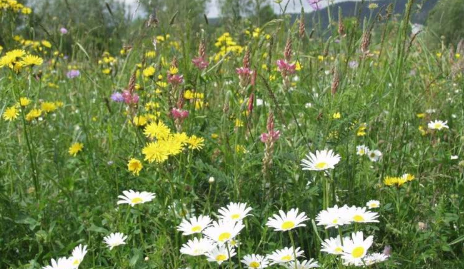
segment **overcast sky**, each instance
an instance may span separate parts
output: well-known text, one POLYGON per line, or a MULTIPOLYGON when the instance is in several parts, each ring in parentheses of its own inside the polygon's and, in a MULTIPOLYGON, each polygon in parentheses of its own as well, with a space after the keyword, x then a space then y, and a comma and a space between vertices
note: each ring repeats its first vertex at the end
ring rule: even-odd
MULTIPOLYGON (((207 7, 207 16, 211 18, 218 17, 220 12, 219 10, 218 3, 219 0, 209 0, 207 7)), ((290 0, 288 7, 287 13, 299 13, 301 10, 300 0, 290 0)), ((326 6, 329 1, 336 3, 348 1, 357 1, 355 0, 322 0, 323 4, 322 7, 326 6)), ((305 12, 309 12, 313 10, 312 9, 306 0, 301 0, 304 6, 305 12)), ((137 0, 119 0, 128 3, 133 9, 136 6, 137 0)), ((273 0, 268 0, 273 6, 276 13, 279 13, 279 5, 275 4, 273 0)), ((287 2, 289 0, 283 0, 283 4, 287 2)), ((176 1, 174 0, 165 0, 168 1, 176 1)))

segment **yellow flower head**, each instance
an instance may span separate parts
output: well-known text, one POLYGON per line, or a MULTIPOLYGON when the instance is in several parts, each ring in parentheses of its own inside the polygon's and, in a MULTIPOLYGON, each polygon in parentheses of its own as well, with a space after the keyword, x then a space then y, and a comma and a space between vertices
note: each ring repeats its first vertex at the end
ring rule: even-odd
POLYGON ((25 97, 21 97, 20 100, 20 106, 24 107, 28 106, 31 102, 31 100, 29 98, 25 97))
POLYGON ((341 116, 340 112, 337 112, 332 115, 333 119, 340 119, 341 117, 341 116))
POLYGON ((83 150, 84 146, 82 143, 77 143, 79 142, 72 144, 68 151, 68 152, 70 155, 75 157, 77 154, 83 150))
POLYGON ((189 145, 188 147, 189 149, 198 150, 202 149, 204 145, 204 138, 195 136, 196 135, 192 135, 187 141, 187 142, 189 145))
POLYGON ((144 160, 148 161, 150 163, 154 162, 158 163, 162 163, 168 159, 169 155, 165 148, 159 143, 157 142, 153 142, 148 144, 142 149, 142 152, 145 156, 144 160))
POLYGON ((34 108, 35 109, 33 109, 26 115, 26 119, 27 121, 31 121, 41 116, 42 112, 42 110, 34 108))
POLYGON ((132 158, 128 161, 127 167, 128 165, 128 170, 133 173, 133 174, 138 176, 140 171, 142 170, 143 166, 141 162, 138 159, 132 158))
POLYGON ((154 122, 145 127, 144 133, 147 137, 151 138, 155 138, 159 140, 165 139, 168 138, 168 137, 170 133, 170 129, 161 121, 160 121, 157 123, 154 122))
POLYGON ((143 71, 143 76, 148 77, 150 77, 154 75, 156 70, 155 69, 153 66, 150 66, 146 68, 143 71))
POLYGON ((38 66, 42 65, 43 61, 43 59, 37 56, 28 54, 24 57, 23 58, 22 62, 21 62, 23 66, 38 66))
POLYGON ((135 116, 133 119, 133 121, 134 125, 139 126, 145 126, 147 123, 147 119, 146 117, 141 115, 142 116, 135 116))
POLYGON ((19 112, 16 106, 10 106, 12 107, 8 107, 3 114, 3 117, 5 121, 12 121, 16 119, 18 117, 19 113, 19 112))
POLYGON ((41 109, 46 112, 49 113, 55 111, 57 108, 55 103, 51 102, 43 102, 41 105, 41 109))

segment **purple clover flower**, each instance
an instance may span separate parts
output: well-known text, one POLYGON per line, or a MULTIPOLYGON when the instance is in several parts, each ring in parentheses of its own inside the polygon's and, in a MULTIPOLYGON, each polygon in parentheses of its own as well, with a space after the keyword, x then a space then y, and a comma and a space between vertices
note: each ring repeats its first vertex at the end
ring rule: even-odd
POLYGON ((124 99, 123 95, 119 92, 115 92, 111 95, 111 99, 115 102, 123 102, 124 100, 124 99))
POLYGON ((78 70, 73 70, 75 69, 68 71, 66 75, 68 77, 66 78, 72 79, 79 76, 80 75, 80 71, 78 70))

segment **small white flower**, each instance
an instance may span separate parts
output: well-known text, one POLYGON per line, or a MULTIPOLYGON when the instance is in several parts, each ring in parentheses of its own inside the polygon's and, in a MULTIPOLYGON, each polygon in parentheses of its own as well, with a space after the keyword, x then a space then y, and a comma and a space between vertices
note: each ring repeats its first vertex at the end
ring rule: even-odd
POLYGON ((281 264, 289 262, 295 260, 299 257, 303 255, 303 250, 302 252, 298 246, 296 249, 285 247, 285 248, 278 250, 275 251, 266 257, 273 262, 269 265, 277 264, 281 264))
POLYGON ((228 248, 224 245, 220 246, 216 246, 213 250, 206 254, 207 258, 208 261, 213 262, 217 262, 219 265, 226 261, 231 257, 235 256, 236 254, 235 250, 232 248, 226 249, 228 248))
POLYGON ((73 266, 72 260, 69 258, 63 257, 56 260, 52 259, 51 261, 51 265, 43 267, 43 269, 72 269, 77 267, 73 266))
POLYGON ((152 201, 155 197, 155 193, 143 192, 136 192, 132 190, 128 190, 130 191, 123 191, 123 195, 119 195, 118 197, 120 200, 116 203, 119 204, 129 204, 133 207, 134 205, 152 201))
POLYGON ((228 221, 224 220, 220 220, 212 223, 212 225, 206 228, 202 233, 219 244, 223 244, 230 241, 236 237, 244 227, 243 223, 241 221, 237 222, 228 221))
POLYGON ((83 260, 87 252, 87 246, 80 245, 76 247, 75 247, 70 258, 72 261, 73 266, 77 266, 75 267, 77 268, 83 260))
POLYGON ((283 212, 285 211, 279 210, 280 215, 276 214, 273 215, 273 218, 269 218, 267 224, 266 222, 266 226, 274 228, 277 231, 286 231, 291 230, 298 227, 302 227, 306 226, 303 222, 308 220, 308 219, 304 212, 298 214, 298 209, 292 209, 287 213, 283 212))
POLYGON ((355 263, 361 261, 366 255, 368 250, 371 246, 373 242, 373 236, 370 236, 364 239, 363 232, 355 232, 357 233, 352 233, 351 238, 344 238, 343 243, 343 254, 342 256, 343 260, 349 263, 355 263))
POLYGON ((187 243, 183 244, 180 250, 181 253, 187 255, 193 256, 197 256, 204 255, 212 250, 215 246, 214 242, 208 239, 204 238, 198 239, 200 238, 194 238, 193 240, 189 240, 187 243))
POLYGON ((324 252, 335 255, 342 255, 343 253, 343 246, 339 235, 335 238, 329 238, 325 240, 322 243, 321 253, 322 252, 324 252))
POLYGON ((320 151, 316 151, 316 155, 310 152, 306 157, 308 159, 303 159, 301 165, 303 170, 310 170, 321 171, 329 169, 334 169, 336 164, 340 161, 340 155, 336 154, 331 150, 324 150, 320 151))
POLYGON ((373 162, 375 162, 379 161, 382 156, 382 153, 378 150, 370 150, 368 153, 368 155, 369 159, 373 162))
POLYGON ((253 209, 251 207, 247 207, 247 203, 230 203, 227 207, 223 207, 218 210, 219 214, 219 218, 231 221, 240 221, 242 220, 247 216, 251 214, 247 214, 253 209))
POLYGON ((318 262, 313 259, 309 259, 311 260, 297 261, 292 261, 288 263, 284 264, 287 269, 305 269, 316 268, 320 267, 318 263, 318 262))
POLYGON ((348 206, 346 205, 340 208, 336 205, 334 207, 323 210, 317 215, 316 219, 318 223, 316 224, 321 226, 321 225, 325 226, 326 229, 333 227, 338 228, 336 227, 342 226, 347 224, 351 224, 347 217, 348 206))
POLYGON ((458 155, 451 155, 450 159, 453 160, 457 160, 459 158, 458 155))
POLYGON ((380 207, 380 202, 377 200, 371 200, 367 202, 366 205, 369 209, 378 208, 380 207))
POLYGON ((361 156, 365 155, 369 153, 369 148, 367 146, 363 145, 360 145, 356 147, 357 152, 356 154, 360 156, 361 156))
POLYGON ((447 125, 447 121, 436 120, 428 123, 428 128, 434 130, 440 130, 444 128, 449 129, 449 127, 447 125))
POLYGON ((125 241, 128 238, 122 233, 113 233, 108 236, 104 237, 104 241, 108 246, 110 249, 111 250, 115 247, 121 245, 126 244, 125 241))
POLYGON ((243 263, 249 268, 247 269, 260 269, 267 268, 269 265, 269 261, 267 258, 267 257, 257 254, 248 254, 243 257, 242 262, 243 263))
POLYGON ((201 233, 205 228, 209 226, 212 220, 209 216, 203 216, 201 215, 197 217, 191 217, 188 221, 187 219, 183 219, 181 223, 178 227, 178 230, 183 232, 183 235, 189 235, 197 233, 201 233))
POLYGON ((373 253, 371 254, 366 256, 363 261, 364 261, 365 265, 373 265, 373 264, 382 262, 388 259, 388 256, 384 254, 380 253, 373 253))

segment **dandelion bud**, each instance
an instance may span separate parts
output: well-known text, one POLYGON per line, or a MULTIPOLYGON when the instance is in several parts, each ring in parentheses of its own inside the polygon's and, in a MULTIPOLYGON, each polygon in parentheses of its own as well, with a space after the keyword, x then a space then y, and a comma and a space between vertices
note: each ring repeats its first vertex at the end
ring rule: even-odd
POLYGON ((211 184, 215 182, 215 178, 214 177, 210 177, 208 180, 209 183, 211 184))
POLYGON ((149 261, 149 257, 147 255, 144 260, 147 261, 149 261))

